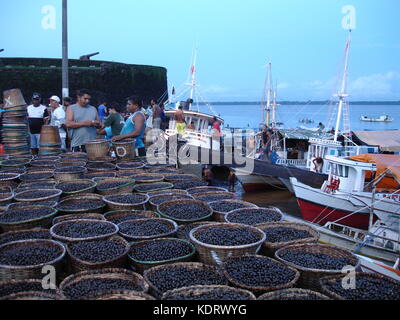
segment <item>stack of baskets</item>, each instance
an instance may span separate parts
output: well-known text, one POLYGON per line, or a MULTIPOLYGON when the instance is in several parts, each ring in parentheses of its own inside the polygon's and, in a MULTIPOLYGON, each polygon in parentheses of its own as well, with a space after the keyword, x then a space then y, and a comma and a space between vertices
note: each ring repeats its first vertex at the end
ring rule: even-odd
POLYGON ((48 156, 52 156, 61 154, 62 150, 61 149, 61 140, 58 126, 43 125, 41 131, 40 136, 40 140, 39 155, 48 156))

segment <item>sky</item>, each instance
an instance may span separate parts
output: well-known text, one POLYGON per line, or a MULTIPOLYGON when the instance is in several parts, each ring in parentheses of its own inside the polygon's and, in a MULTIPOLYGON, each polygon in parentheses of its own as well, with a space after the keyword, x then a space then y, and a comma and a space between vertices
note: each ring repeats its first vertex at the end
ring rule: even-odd
MULTIPOLYGON (((262 98, 268 62, 272 62, 272 78, 277 87, 278 100, 328 100, 336 90, 335 85, 342 69, 344 48, 349 32, 342 27, 350 12, 342 12, 343 6, 352 6, 355 19, 350 50, 348 91, 351 100, 400 100, 400 0, 180 0, 83 0, 68 0, 69 30, 69 57, 77 59, 81 55, 99 51, 100 55, 92 59, 126 63, 162 66, 167 68, 169 87, 181 88, 187 79, 194 48, 198 51, 197 76, 198 90, 205 101, 258 101, 262 98)), ((5 48, 0 57, 34 57, 61 58, 61 0, 0 0, 0 20, 2 24, 0 35, 0 48, 5 48)))

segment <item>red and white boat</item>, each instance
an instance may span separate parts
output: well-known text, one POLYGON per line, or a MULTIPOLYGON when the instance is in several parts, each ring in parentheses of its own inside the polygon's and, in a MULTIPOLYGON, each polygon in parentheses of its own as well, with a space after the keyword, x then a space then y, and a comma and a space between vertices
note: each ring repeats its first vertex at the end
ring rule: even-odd
POLYGON ((330 171, 328 178, 320 188, 314 188, 300 182, 295 178, 290 178, 302 215, 305 220, 323 225, 329 222, 336 222, 348 226, 368 230, 378 219, 385 224, 396 229, 400 220, 400 198, 398 197, 400 176, 400 156, 396 155, 372 154, 366 154, 344 158, 327 156, 325 160, 329 161, 330 171))

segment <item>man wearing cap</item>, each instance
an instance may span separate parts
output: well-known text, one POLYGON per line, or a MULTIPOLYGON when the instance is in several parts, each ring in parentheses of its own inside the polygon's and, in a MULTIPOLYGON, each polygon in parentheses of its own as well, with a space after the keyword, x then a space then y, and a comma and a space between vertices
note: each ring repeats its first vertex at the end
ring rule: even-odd
POLYGON ((62 145, 61 146, 62 150, 66 150, 66 128, 65 124, 66 120, 66 114, 63 107, 60 104, 61 99, 57 96, 53 96, 48 100, 50 100, 51 114, 51 118, 50 125, 59 127, 59 132, 62 145))
POLYGON ((30 146, 31 150, 34 155, 38 154, 39 143, 40 137, 40 133, 43 125, 48 124, 49 118, 49 114, 47 108, 41 104, 41 95, 35 92, 32 97, 32 104, 28 106, 27 110, 28 114, 29 125, 30 133, 30 146))

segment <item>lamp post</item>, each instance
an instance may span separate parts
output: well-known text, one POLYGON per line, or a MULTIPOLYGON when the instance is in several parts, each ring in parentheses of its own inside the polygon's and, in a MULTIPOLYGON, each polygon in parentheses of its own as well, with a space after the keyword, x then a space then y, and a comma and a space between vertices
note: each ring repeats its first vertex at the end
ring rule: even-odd
POLYGON ((68 97, 69 95, 69 86, 68 65, 68 30, 67 7, 67 0, 62 0, 62 97, 68 97))

